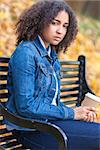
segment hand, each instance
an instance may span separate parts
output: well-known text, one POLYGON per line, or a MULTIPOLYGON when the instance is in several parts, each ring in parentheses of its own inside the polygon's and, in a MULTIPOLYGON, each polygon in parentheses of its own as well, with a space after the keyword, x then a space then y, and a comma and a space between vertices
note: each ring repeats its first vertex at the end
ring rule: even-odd
POLYGON ((96 113, 91 111, 91 113, 90 111, 87 115, 87 119, 84 121, 91 122, 96 122, 96 113))
POLYGON ((89 122, 94 122, 96 119, 96 109, 93 107, 88 107, 84 106, 84 107, 81 106, 79 107, 74 108, 74 112, 75 114, 74 119, 77 120, 81 120, 89 122))

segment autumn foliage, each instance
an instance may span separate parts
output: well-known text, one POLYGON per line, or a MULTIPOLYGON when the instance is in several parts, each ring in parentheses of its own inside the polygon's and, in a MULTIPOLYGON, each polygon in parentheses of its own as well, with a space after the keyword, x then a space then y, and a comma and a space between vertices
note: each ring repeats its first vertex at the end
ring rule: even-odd
MULTIPOLYGON (((79 55, 81 55, 81 54, 86 56, 87 68, 86 72, 87 76, 88 83, 89 85, 96 94, 96 95, 100 96, 100 22, 97 20, 78 15, 79 28, 79 32, 76 39, 68 49, 67 53, 65 54, 60 53, 59 57, 60 59, 71 60, 76 60, 79 55)), ((17 19, 23 10, 33 4, 33 0, 6 0, 1 0, 0 3, 0 33, 0 56, 10 56, 12 52, 13 52, 15 48, 16 40, 15 26, 17 19)))

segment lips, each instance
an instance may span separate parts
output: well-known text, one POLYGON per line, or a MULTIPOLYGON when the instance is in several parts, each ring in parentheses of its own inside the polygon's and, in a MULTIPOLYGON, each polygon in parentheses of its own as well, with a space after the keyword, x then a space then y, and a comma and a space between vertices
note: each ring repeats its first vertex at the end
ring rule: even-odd
POLYGON ((61 41, 61 37, 54 37, 54 40, 59 41, 61 41))
POLYGON ((60 41, 61 37, 54 37, 55 39, 59 39, 60 41))

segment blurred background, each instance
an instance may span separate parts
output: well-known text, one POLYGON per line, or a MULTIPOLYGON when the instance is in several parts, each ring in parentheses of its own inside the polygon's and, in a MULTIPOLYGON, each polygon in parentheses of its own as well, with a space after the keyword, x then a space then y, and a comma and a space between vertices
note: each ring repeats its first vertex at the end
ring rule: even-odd
MULTIPOLYGON (((74 10, 77 16, 79 32, 76 39, 68 49, 68 51, 64 54, 61 52, 58 57, 62 60, 77 60, 78 56, 82 54, 86 56, 86 77, 89 85, 93 91, 98 96, 100 96, 100 1, 92 0, 73 0, 75 1, 70 0, 66 0, 66 1, 74 10)), ((6 57, 10 57, 15 48, 16 40, 15 26, 16 22, 22 11, 32 5, 32 4, 36 2, 36 0, 0 0, 0 57, 2 56, 6 57)))

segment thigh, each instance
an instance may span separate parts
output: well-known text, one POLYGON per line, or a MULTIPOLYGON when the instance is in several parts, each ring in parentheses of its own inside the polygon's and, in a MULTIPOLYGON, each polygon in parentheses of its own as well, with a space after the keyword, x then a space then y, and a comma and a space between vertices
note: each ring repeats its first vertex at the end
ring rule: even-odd
MULTIPOLYGON (((68 139, 68 150, 99 150, 100 130, 100 124, 98 123, 93 123, 78 121, 65 120, 67 121, 58 120, 60 121, 54 121, 50 122, 60 127, 65 133, 68 139)), ((19 137, 19 141, 29 148, 33 150, 56 150, 58 149, 58 145, 57 141, 52 135, 45 133, 37 131, 20 131, 19 137)))
POLYGON ((20 131, 16 130, 18 131, 14 131, 14 136, 16 133, 16 138, 17 138, 19 143, 22 143, 25 147, 30 149, 31 150, 56 150, 58 149, 58 145, 57 140, 53 137, 55 136, 50 135, 50 134, 38 131, 20 131))
POLYGON ((68 150, 99 150, 100 146, 99 148, 100 144, 99 146, 100 140, 100 124, 98 123, 85 122, 79 121, 69 120, 65 120, 67 121, 55 121, 57 122, 53 121, 52 123, 60 127, 65 133, 68 139, 68 150))

